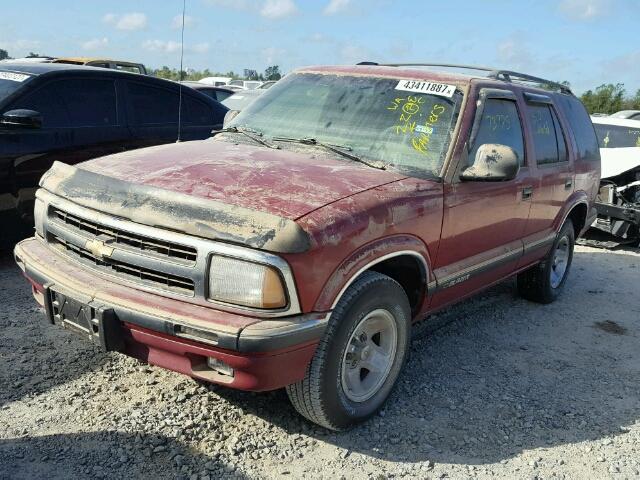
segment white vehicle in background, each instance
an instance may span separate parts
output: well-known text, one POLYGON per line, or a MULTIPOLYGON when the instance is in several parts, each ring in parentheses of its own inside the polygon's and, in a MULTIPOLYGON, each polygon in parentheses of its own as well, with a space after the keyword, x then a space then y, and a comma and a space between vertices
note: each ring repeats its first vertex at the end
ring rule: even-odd
POLYGON ((200 83, 203 83, 208 85, 217 86, 223 86, 227 85, 232 81, 232 77, 222 77, 215 76, 211 77, 206 77, 199 80, 200 83))
POLYGON ((233 86, 237 86, 244 87, 244 89, 251 90, 259 88, 262 84, 263 82, 259 81, 247 80, 242 80, 236 79, 238 80, 231 80, 228 84, 228 85, 233 86))
POLYGON ((625 110, 614 113, 610 116, 614 118, 629 119, 636 120, 640 120, 640 110, 625 110))
POLYGON ((592 227, 611 235, 613 239, 602 242, 596 241, 599 246, 611 247, 623 244, 640 245, 640 120, 632 120, 611 116, 607 117, 591 116, 599 142, 601 157, 601 182, 599 195, 596 202, 598 217, 592 227))
POLYGON ((14 62, 27 63, 47 63, 51 62, 56 59, 53 57, 44 56, 40 57, 25 57, 21 58, 11 59, 0 60, 0 63, 4 62, 9 63, 9 62, 16 63, 14 62))

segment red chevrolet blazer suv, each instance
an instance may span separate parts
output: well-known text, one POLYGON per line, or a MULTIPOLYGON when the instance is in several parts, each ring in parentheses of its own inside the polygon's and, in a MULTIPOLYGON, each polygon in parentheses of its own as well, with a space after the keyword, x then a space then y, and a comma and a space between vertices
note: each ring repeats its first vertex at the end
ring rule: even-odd
POLYGON ((35 209, 35 236, 16 245, 15 257, 51 323, 73 330, 104 347, 206 381, 257 392, 285 387, 295 408, 310 420, 331 429, 342 430, 374 414, 386 401, 406 361, 413 322, 516 274, 518 290, 527 299, 548 304, 560 295, 570 270, 575 239, 592 223, 600 173, 599 145, 587 111, 566 86, 516 72, 476 69, 474 75, 436 72, 423 66, 365 64, 355 66, 309 67, 295 71, 274 86, 207 140, 159 146, 102 157, 74 166, 57 163, 41 178, 35 209))

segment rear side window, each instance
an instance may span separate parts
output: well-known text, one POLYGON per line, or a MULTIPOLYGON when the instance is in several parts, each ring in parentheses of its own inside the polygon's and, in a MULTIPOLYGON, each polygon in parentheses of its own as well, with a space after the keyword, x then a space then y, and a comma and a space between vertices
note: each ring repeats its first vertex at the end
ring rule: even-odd
POLYGON ((593 125, 589 116, 583 104, 575 97, 568 95, 559 95, 555 97, 562 108, 568 121, 577 144, 577 153, 580 160, 595 161, 600 161, 599 147, 598 142, 593 125))
POLYGON ((636 128, 616 125, 608 125, 595 123, 594 126, 596 130, 600 148, 617 148, 640 147, 640 127, 636 128))
POLYGON ((207 104, 196 99, 188 95, 183 94, 182 103, 183 101, 182 112, 184 123, 188 125, 212 125, 214 124, 212 108, 207 104))
POLYGON ((479 148, 485 144, 499 144, 511 147, 516 152, 521 166, 524 162, 524 145, 522 129, 517 107, 515 101, 500 99, 493 99, 489 98, 486 101, 480 122, 478 132, 472 149, 469 156, 469 163, 472 164, 479 148))
POLYGON ((530 105, 526 107, 536 154, 536 161, 538 165, 550 164, 567 161, 567 149, 563 134, 556 115, 550 105, 530 105))
POLYGON ((128 82, 129 105, 132 113, 131 124, 135 126, 177 124, 179 97, 178 92, 159 87, 144 85, 140 83, 132 82, 128 82))

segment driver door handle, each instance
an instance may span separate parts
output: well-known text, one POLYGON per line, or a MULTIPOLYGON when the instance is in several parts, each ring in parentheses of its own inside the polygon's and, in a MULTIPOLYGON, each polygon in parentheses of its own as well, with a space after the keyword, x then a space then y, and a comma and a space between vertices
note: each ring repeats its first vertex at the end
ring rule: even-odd
POLYGON ((533 187, 531 186, 526 186, 528 187, 523 187, 522 192, 522 199, 525 200, 529 199, 532 197, 533 191, 533 187))

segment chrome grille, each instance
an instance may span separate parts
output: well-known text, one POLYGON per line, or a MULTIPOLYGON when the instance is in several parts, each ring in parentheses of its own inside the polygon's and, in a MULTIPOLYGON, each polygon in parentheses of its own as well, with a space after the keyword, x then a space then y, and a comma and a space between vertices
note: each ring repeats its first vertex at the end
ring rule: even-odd
POLYGON ((36 223, 37 236, 47 243, 49 248, 82 267, 108 277, 117 283, 205 307, 211 307, 239 314, 249 313, 265 318, 291 316, 301 312, 292 272, 286 261, 276 255, 245 247, 185 234, 168 229, 147 225, 82 206, 40 188, 36 195, 41 212, 36 223), (272 265, 282 273, 290 298, 290 305, 286 310, 268 311, 219 303, 207 298, 210 255, 222 255, 252 262, 272 265))
POLYGON ((51 208, 50 214, 53 220, 61 222, 71 230, 75 230, 79 233, 87 233, 113 245, 118 245, 123 246, 135 251, 154 256, 187 261, 192 264, 195 264, 197 257, 197 252, 195 248, 161 240, 151 238, 114 228, 83 218, 76 216, 57 208, 51 208))
POLYGON ((121 277, 154 287, 163 289, 183 294, 193 294, 195 288, 193 280, 167 273, 157 271, 110 258, 101 258, 96 256, 90 251, 84 248, 74 244, 54 234, 50 233, 48 239, 51 246, 72 256, 81 263, 109 274, 115 274, 121 277))

